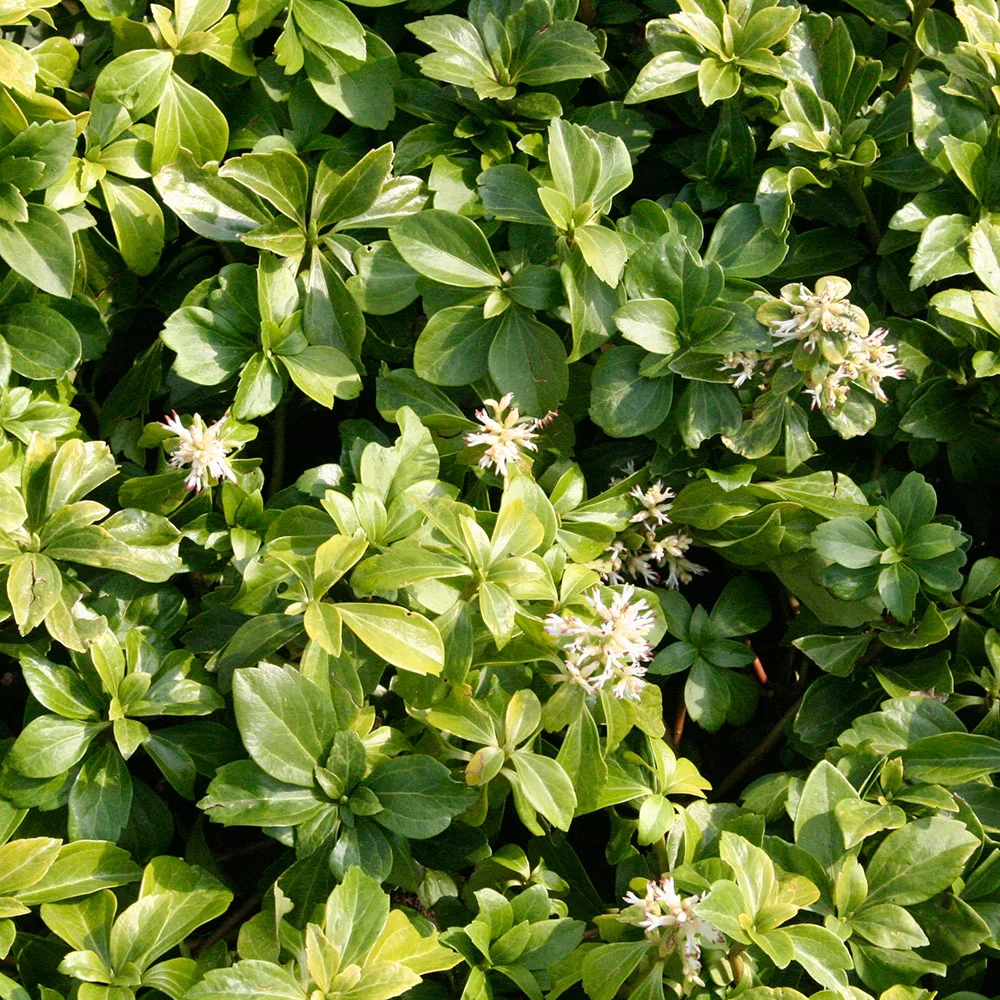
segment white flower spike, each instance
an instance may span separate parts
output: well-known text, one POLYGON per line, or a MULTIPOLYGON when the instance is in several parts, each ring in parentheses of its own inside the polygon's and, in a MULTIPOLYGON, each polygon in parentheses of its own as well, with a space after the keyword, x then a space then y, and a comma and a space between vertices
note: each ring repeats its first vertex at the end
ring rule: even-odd
POLYGON ((734 388, 739 389, 753 378, 756 367, 760 359, 757 352, 732 352, 723 356, 717 370, 723 372, 732 372, 730 379, 731 384, 734 388))
POLYGON ((484 400, 485 406, 492 410, 490 414, 485 408, 476 411, 476 417, 483 428, 479 431, 471 432, 466 435, 466 444, 471 447, 486 445, 486 451, 477 464, 482 468, 495 468, 499 475, 506 478, 509 466, 515 464, 521 458, 521 450, 538 451, 535 441, 537 430, 547 425, 557 414, 551 411, 543 418, 522 417, 516 405, 505 413, 513 399, 513 393, 508 393, 498 401, 491 399, 484 400))
POLYGON ((198 413, 194 415, 189 426, 185 427, 175 410, 171 415, 158 424, 177 436, 178 444, 169 459, 169 466, 179 469, 190 467, 190 472, 185 480, 185 488, 198 494, 204 487, 212 485, 212 480, 237 482, 237 478, 229 462, 229 455, 234 446, 228 443, 225 433, 227 429, 228 413, 208 427, 198 413))
POLYGON ((659 540, 651 554, 661 567, 666 566, 668 570, 664 586, 669 589, 676 589, 691 582, 694 577, 708 572, 707 568, 686 558, 686 554, 693 542, 693 538, 682 532, 673 535, 669 535, 659 540))
POLYGON ((653 528, 671 522, 667 512, 670 510, 675 495, 672 489, 664 489, 662 481, 658 480, 644 491, 638 484, 630 491, 630 495, 639 501, 642 505, 642 509, 630 518, 631 523, 649 522, 653 528))
POLYGON ((610 683, 614 698, 638 701, 645 683, 646 663, 653 655, 652 647, 645 637, 655 625, 655 619, 644 598, 633 602, 634 586, 628 585, 614 595, 609 606, 605 604, 597 587, 584 598, 596 614, 597 620, 593 625, 579 616, 551 614, 545 619, 545 630, 549 635, 572 640, 563 647, 565 679, 582 687, 587 694, 594 694, 610 683))
POLYGON ((643 928, 648 939, 659 941, 662 955, 679 949, 685 982, 704 985, 699 977, 701 969, 701 946, 706 945, 723 945, 726 939, 715 926, 696 914, 695 905, 703 899, 703 894, 684 897, 680 896, 671 877, 666 876, 658 881, 647 881, 645 896, 641 897, 630 891, 624 897, 624 902, 630 905, 620 916, 621 921, 643 928))

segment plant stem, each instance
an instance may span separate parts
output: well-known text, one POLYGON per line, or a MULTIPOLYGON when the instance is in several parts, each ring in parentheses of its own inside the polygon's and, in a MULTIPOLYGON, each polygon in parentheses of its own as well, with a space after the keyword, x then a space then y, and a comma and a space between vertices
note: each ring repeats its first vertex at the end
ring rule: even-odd
POLYGON ((733 769, 713 791, 713 799, 718 800, 726 796, 742 779, 753 768, 778 744, 782 737, 785 726, 793 719, 803 701, 801 695, 788 709, 768 733, 762 742, 733 769))
POLYGON ((761 686, 765 686, 769 684, 769 679, 767 673, 759 656, 755 652, 749 639, 746 639, 744 643, 750 651, 755 653, 755 657, 752 664, 754 674, 758 682, 761 686))
POLYGON ((661 875, 666 874, 670 869, 665 838, 665 836, 658 839, 653 845, 654 854, 657 866, 661 875))
POLYGON ((756 656, 752 664, 756 678, 762 686, 766 686, 770 682, 759 656, 756 656))
POLYGON ((861 214, 868 239, 874 252, 881 242, 882 236, 879 225, 864 190, 861 170, 848 168, 841 171, 841 179, 855 206, 861 214))
POLYGON ((281 489, 284 474, 287 431, 287 400, 282 399, 275 411, 272 429, 273 434, 271 472, 268 495, 272 496, 281 489))
POLYGON ((679 750, 687 713, 684 697, 682 692, 680 698, 679 704, 676 711, 672 731, 672 741, 675 749, 679 750))
POLYGON ((926 12, 933 6, 934 0, 915 0, 912 21, 912 35, 907 53, 894 87, 894 94, 899 96, 908 86, 913 72, 919 63, 922 53, 916 41, 917 30, 926 12))
POLYGON ((191 951, 192 957, 196 958, 210 947, 227 936, 230 932, 243 923, 245 919, 253 910, 259 906, 260 898, 258 894, 254 894, 233 911, 229 915, 209 936, 199 942, 191 951))

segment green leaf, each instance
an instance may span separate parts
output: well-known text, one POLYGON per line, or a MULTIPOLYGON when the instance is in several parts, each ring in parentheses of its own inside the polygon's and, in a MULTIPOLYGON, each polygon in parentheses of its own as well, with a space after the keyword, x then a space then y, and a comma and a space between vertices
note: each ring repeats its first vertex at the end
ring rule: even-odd
POLYGON ((69 835, 75 840, 96 840, 117 841, 128 820, 132 800, 133 788, 127 767, 117 747, 111 743, 105 743, 94 753, 88 756, 73 785, 69 801, 68 826, 69 835))
POLYGON ((364 28, 347 6, 337 0, 292 0, 290 6, 291 12, 300 31, 319 44, 339 51, 357 60, 364 60, 366 55, 365 33, 364 28))
POLYGON ((322 230, 342 220, 363 214, 371 208, 391 174, 393 159, 393 148, 390 142, 371 150, 347 171, 341 174, 336 168, 338 164, 330 154, 321 160, 317 172, 312 205, 312 215, 318 229, 322 230))
POLYGON ((469 288, 497 287, 501 284, 499 268, 486 239, 477 225, 463 216, 441 210, 431 209, 401 220, 390 232, 391 241, 407 264, 424 276, 451 286, 469 288))
POLYGON ((699 95, 703 104, 707 106, 731 98, 739 91, 741 84, 741 77, 735 65, 708 56, 701 61, 697 76, 699 95))
POLYGON ((902 949, 921 947, 929 942, 920 926, 907 910, 893 903, 877 903, 873 905, 865 905, 850 920, 852 931, 879 947, 902 949))
POLYGON ((281 374, 274 359, 262 353, 256 353, 250 359, 241 372, 239 384, 233 403, 233 415, 241 420, 249 420, 269 413, 279 404, 284 391, 281 374))
POLYGON ((489 350, 488 362, 489 372, 501 393, 512 392, 517 405, 522 413, 542 416, 559 408, 569 392, 569 377, 565 347, 556 333, 549 327, 537 321, 526 310, 512 306, 501 316, 498 329, 489 350))
POLYGON ((414 349, 413 363, 417 376, 436 385, 465 385, 476 381, 487 373, 489 352, 499 326, 499 319, 484 321, 480 307, 458 305, 439 310, 430 319, 421 332, 414 349))
POLYGON ((813 979, 831 990, 846 988, 847 977, 845 972, 854 968, 852 959, 842 940, 828 928, 813 925, 800 924, 784 928, 784 933, 791 937, 795 950, 795 959, 813 979))
POLYGON ((8 599, 21 635, 26 635, 46 618, 60 600, 63 582, 57 566, 49 557, 41 553, 22 553, 11 563, 6 587, 8 599))
POLYGON ((306 208, 309 185, 309 176, 304 163, 292 153, 283 149, 272 149, 265 153, 249 153, 228 160, 219 168, 219 176, 236 181, 257 195, 265 199, 285 216, 296 221, 302 226, 306 226, 306 208))
POLYGON ((454 15, 436 15, 408 24, 407 29, 435 51, 418 59, 417 63, 423 74, 431 78, 473 89, 480 99, 495 98, 509 99, 515 96, 516 88, 498 83, 496 73, 482 38, 472 23, 454 15))
POLYGON ((383 130, 395 115, 393 85, 400 75, 395 55, 390 47, 380 38, 371 32, 365 32, 366 55, 363 60, 304 41, 306 69, 309 81, 319 98, 360 127, 383 130))
POLYGON ((913 256, 910 274, 910 289, 912 290, 945 278, 970 273, 973 269, 968 258, 968 240, 973 222, 965 215, 953 214, 935 217, 922 232, 918 246, 913 256))
POLYGON ((359 867, 351 866, 340 883, 327 898, 324 915, 324 926, 330 942, 342 965, 357 964, 365 961, 374 944, 379 940, 390 914, 390 900, 377 881, 364 873, 359 867))
POLYGON ((125 850, 112 844, 98 841, 78 841, 62 845, 55 861, 44 876, 27 890, 18 893, 19 899, 29 906, 94 893, 101 889, 124 885, 139 880, 141 871, 125 850))
POLYGON ((328 408, 332 408, 336 399, 354 399, 361 393, 361 379, 353 363, 343 352, 332 346, 310 345, 295 355, 281 355, 281 360, 293 382, 308 396, 328 408))
POLYGON ((176 74, 171 74, 157 114, 153 139, 152 170, 154 174, 177 159, 180 149, 186 149, 195 163, 200 165, 210 161, 220 161, 224 156, 229 142, 229 129, 226 117, 206 95, 176 74))
POLYGON ((660 425, 669 413, 673 397, 672 378, 647 378, 641 374, 640 366, 646 355, 641 348, 629 345, 612 348, 603 352, 593 371, 589 413, 593 421, 611 437, 632 437, 647 433, 660 425))
POLYGON ((571 780, 559 763, 551 758, 519 749, 508 756, 519 779, 520 790, 532 807, 559 829, 568 830, 577 805, 576 796, 571 780))
POLYGON ((164 220, 159 204, 147 192, 135 185, 129 184, 108 173, 100 180, 101 191, 110 215, 120 253, 127 266, 138 275, 148 275, 155 269, 160 259, 164 244, 164 220))
POLYGON ((616 287, 621 278, 627 258, 627 252, 624 244, 615 231, 600 225, 586 225, 575 230, 573 236, 587 263, 604 283, 612 287, 616 287))
POLYGON ((58 855, 61 841, 53 838, 38 837, 15 840, 0 847, 0 894, 5 896, 12 895, 35 885, 45 876, 54 863, 58 855))
POLYGON ((80 339, 74 326, 54 309, 32 304, 14 306, 0 314, 0 333, 10 349, 11 368, 30 379, 54 379, 61 378, 79 364, 81 353, 80 339))
POLYGON ((693 720, 708 732, 715 732, 725 723, 730 710, 731 694, 729 685, 723 673, 699 657, 693 664, 685 685, 684 696, 688 712, 693 720))
POLYGON ((235 671, 233 678, 234 706, 242 740, 252 759, 271 776, 285 782, 306 787, 312 787, 314 767, 320 762, 337 727, 337 721, 330 703, 320 690, 296 670, 263 663, 257 667, 235 671))
POLYGON ((225 912, 233 895, 207 872, 176 858, 163 856, 152 859, 144 871, 138 900, 122 912, 114 923, 110 938, 112 966, 118 970, 130 962, 142 971, 200 926, 225 912))
POLYGON ((275 997, 281 1000, 305 1000, 306 995, 291 974, 275 963, 251 959, 237 962, 233 966, 213 969, 206 972, 202 979, 186 994, 191 1000, 258 1000, 262 997, 275 997))
POLYGON ((969 260, 977 276, 990 291, 1000 295, 1000 226, 988 220, 980 220, 972 229, 969 241, 969 260))
POLYGON ((55 777, 70 768, 83 757, 94 738, 107 727, 108 723, 93 723, 44 715, 28 723, 13 745, 7 758, 7 763, 26 777, 37 778, 55 777))
POLYGON ((645 940, 636 942, 603 944, 589 953, 583 960, 582 971, 584 989, 591 1000, 613 1000, 623 983, 650 951, 650 943, 645 940))
POLYGON ((446 767, 432 758, 422 755, 394 757, 375 768, 364 783, 376 796, 383 809, 372 817, 377 823, 405 837, 424 839, 435 836, 447 828, 453 817, 469 808, 475 798, 475 793, 452 779, 446 767))
POLYGON ((181 148, 173 162, 163 166, 154 176, 154 184, 163 201, 188 226, 196 233, 211 240, 232 241, 269 221, 271 216, 259 198, 242 190, 238 185, 221 177, 213 170, 200 167, 189 151, 181 148))
POLYGON ((896 563, 884 568, 879 575, 878 582, 879 593, 890 613, 903 623, 911 621, 917 595, 920 589, 920 579, 915 571, 903 563, 896 563))
POLYGON ((62 216, 42 205, 28 204, 28 222, 10 222, 0 218, 0 256, 12 269, 49 294, 67 298, 72 295, 75 279, 76 254, 72 235, 62 216))
POLYGON ((252 761, 245 760, 227 764, 219 768, 198 806, 214 821, 227 825, 255 825, 264 827, 295 826, 312 820, 330 806, 313 787, 286 783, 272 777, 252 761))
POLYGON ((912 780, 934 784, 954 785, 980 778, 1000 771, 1000 740, 985 735, 961 733, 942 733, 915 740, 901 754, 906 775, 912 780))
POLYGON ((347 626, 371 650, 390 664, 415 673, 438 675, 444 667, 444 648, 440 633, 435 625, 422 615, 397 605, 381 604, 341 604, 337 608, 347 626))
POLYGON ((739 204, 731 207, 723 213, 713 230, 705 256, 705 261, 714 261, 724 268, 728 278, 758 278, 769 274, 781 264, 788 250, 788 245, 783 235, 764 225, 759 208, 753 204, 739 204))
POLYGON ((945 889, 961 874, 966 861, 979 845, 979 840, 960 822, 936 816, 912 821, 900 829, 890 833, 880 844, 867 868, 869 890, 866 905, 891 901, 904 907, 928 899, 945 889))
POLYGON ((633 104, 681 94, 693 89, 699 85, 699 71, 701 59, 684 51, 673 50, 658 54, 643 66, 625 98, 625 104, 633 104))
POLYGON ((853 802, 858 800, 858 794, 848 780, 829 762, 821 761, 811 772, 802 789, 795 814, 794 825, 795 843, 807 851, 829 870, 841 857, 845 851, 844 835, 835 813, 836 804, 844 801, 853 802))
POLYGON ((818 526, 811 536, 812 544, 820 555, 842 566, 854 569, 875 565, 879 560, 884 547, 870 527, 858 517, 837 517, 818 526))
POLYGON ((257 346, 222 317, 208 309, 197 306, 186 306, 175 311, 168 317, 160 335, 163 342, 178 354, 173 367, 179 376, 201 385, 215 385, 235 375, 253 357, 257 346))
POLYGON ((667 299, 633 299, 615 313, 615 322, 625 339, 653 353, 666 355, 674 353, 681 346, 676 331, 679 319, 676 308, 667 299))
POLYGON ((142 47, 120 55, 104 66, 95 83, 91 102, 92 126, 105 144, 127 129, 131 124, 144 118, 160 104, 170 79, 174 55, 167 50, 142 47))

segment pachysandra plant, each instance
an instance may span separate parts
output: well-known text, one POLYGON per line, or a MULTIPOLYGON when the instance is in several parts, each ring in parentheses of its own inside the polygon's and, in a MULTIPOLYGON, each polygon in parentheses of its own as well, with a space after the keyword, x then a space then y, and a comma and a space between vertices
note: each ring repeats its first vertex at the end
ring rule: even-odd
POLYGON ((174 0, 10 0, 0 11, 0 994, 4 1000, 503 1000, 840 1000, 989 1000, 1000 942, 1000 572, 994 494, 1000 479, 1000 8, 995 1, 636 0, 174 0))

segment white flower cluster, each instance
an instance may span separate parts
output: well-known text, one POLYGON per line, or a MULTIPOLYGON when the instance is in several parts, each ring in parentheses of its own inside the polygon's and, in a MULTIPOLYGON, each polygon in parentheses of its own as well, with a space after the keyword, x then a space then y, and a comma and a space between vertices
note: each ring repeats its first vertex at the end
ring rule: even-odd
POLYGON ((780 303, 787 313, 784 319, 768 318, 776 344, 799 340, 807 350, 813 351, 824 334, 846 334, 862 336, 868 333, 869 323, 867 316, 861 308, 852 304, 847 297, 851 289, 850 283, 844 279, 833 276, 819 279, 813 292, 801 284, 786 285, 782 290, 780 303))
POLYGON ((724 937, 713 925, 696 914, 695 905, 703 898, 703 894, 681 897, 677 891, 673 879, 666 876, 658 881, 652 880, 647 883, 645 896, 641 897, 631 891, 623 897, 628 906, 619 916, 622 921, 643 928, 648 938, 659 941, 661 953, 666 955, 678 948, 681 959, 684 981, 704 985, 699 976, 701 969, 701 946, 706 945, 720 945, 725 943, 724 937))
POLYGON ((581 687, 590 696, 611 683, 613 696, 618 699, 638 700, 645 685, 646 662, 652 657, 653 650, 646 637, 656 622, 644 598, 633 602, 634 586, 628 585, 614 595, 610 605, 605 604, 597 587, 583 597, 596 615, 596 621, 590 622, 575 614, 562 615, 550 614, 545 620, 545 632, 554 637, 571 640, 562 646, 564 679, 581 687))
POLYGON ((505 413, 513 400, 513 393, 508 393, 499 400, 487 399, 483 401, 492 413, 484 409, 477 410, 475 415, 481 426, 482 430, 468 433, 465 439, 467 445, 471 447, 486 445, 486 450, 478 463, 481 468, 494 467, 501 477, 506 477, 509 466, 517 463, 521 456, 521 449, 538 451, 535 441, 537 430, 547 425, 557 414, 551 411, 543 419, 521 416, 516 406, 505 413))
POLYGON ((847 298, 852 286, 846 279, 834 276, 819 278, 813 291, 800 283, 788 284, 781 289, 780 298, 768 301, 757 310, 757 319, 770 329, 776 347, 790 342, 818 358, 816 367, 807 374, 804 392, 812 397, 812 407, 835 411, 845 403, 852 387, 857 386, 869 392, 881 403, 887 400, 881 383, 887 378, 900 379, 905 378, 905 370, 898 360, 893 346, 886 343, 887 331, 881 328, 871 331, 867 314, 847 298))
POLYGON ((604 554, 601 567, 602 579, 609 584, 622 584, 627 579, 640 580, 649 585, 662 584, 671 589, 678 589, 680 585, 690 583, 694 576, 707 572, 706 568, 688 559, 686 554, 694 539, 682 531, 673 530, 662 534, 660 529, 671 524, 669 514, 674 496, 673 490, 663 488, 662 481, 657 481, 644 490, 638 485, 629 492, 641 504, 641 509, 630 519, 639 542, 638 547, 630 547, 623 539, 617 539, 604 554))
POLYGON ((887 398, 881 385, 885 378, 905 379, 905 369, 897 360, 894 347, 885 343, 888 331, 879 328, 867 335, 849 337, 845 357, 838 367, 816 382, 808 380, 805 392, 813 398, 812 408, 818 407, 836 409, 846 401, 852 383, 868 391, 880 402, 886 402, 887 398))
POLYGON ((177 436, 178 445, 169 457, 169 466, 179 469, 190 466, 190 472, 185 481, 185 486, 189 491, 200 492, 202 488, 212 485, 212 480, 227 480, 236 484, 237 478, 229 462, 229 453, 236 447, 226 440, 228 413, 208 427, 199 414, 195 413, 189 426, 185 428, 176 411, 159 424, 177 436))
POLYGON ((755 350, 747 352, 732 352, 724 355, 716 370, 722 372, 733 372, 730 376, 730 383, 734 388, 739 389, 753 378, 760 356, 755 350))

